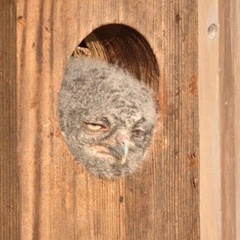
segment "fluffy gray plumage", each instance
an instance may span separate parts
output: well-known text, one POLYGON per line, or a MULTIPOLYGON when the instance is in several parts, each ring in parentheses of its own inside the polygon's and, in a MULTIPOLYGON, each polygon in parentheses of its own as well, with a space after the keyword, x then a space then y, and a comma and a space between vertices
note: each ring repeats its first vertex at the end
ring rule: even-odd
POLYGON ((59 104, 59 113, 61 128, 69 148, 75 158, 85 165, 88 170, 94 174, 109 179, 115 178, 133 173, 144 159, 153 134, 157 119, 156 107, 150 90, 127 72, 120 68, 95 59, 79 58, 71 58, 61 88, 59 104))

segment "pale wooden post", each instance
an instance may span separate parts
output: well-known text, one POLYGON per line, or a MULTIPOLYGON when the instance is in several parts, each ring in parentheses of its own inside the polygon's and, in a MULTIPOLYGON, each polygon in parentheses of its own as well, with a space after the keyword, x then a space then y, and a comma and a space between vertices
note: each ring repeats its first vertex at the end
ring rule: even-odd
POLYGON ((219 239, 223 240, 228 239, 240 239, 240 153, 239 149, 240 143, 240 109, 239 105, 240 99, 240 19, 239 14, 240 8, 239 1, 235 0, 231 1, 218 0, 220 1, 199 1, 199 22, 198 26, 199 32, 199 109, 200 131, 200 155, 201 161, 200 180, 200 197, 201 239, 219 239))

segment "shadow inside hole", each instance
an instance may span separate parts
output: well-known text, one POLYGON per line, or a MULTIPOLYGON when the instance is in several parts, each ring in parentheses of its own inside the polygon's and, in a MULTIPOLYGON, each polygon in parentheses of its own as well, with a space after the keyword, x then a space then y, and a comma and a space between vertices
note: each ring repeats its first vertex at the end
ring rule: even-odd
POLYGON ((138 32, 132 28, 122 24, 109 24, 100 27, 91 32, 80 44, 79 47, 84 48, 89 52, 90 57, 102 59, 110 63, 117 64, 121 67, 128 70, 132 74, 138 79, 143 81, 151 88, 156 91, 158 91, 159 83, 159 76, 160 74, 157 61, 153 52, 150 46, 145 38, 138 32))

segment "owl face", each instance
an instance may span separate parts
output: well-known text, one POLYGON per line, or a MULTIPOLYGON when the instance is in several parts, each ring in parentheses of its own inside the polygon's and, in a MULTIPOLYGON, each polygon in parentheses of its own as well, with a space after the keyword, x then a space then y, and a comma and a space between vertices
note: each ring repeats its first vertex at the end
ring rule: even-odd
MULTIPOLYGON (((152 95, 146 86, 141 84, 126 72, 113 66, 91 60, 80 61, 77 59, 78 63, 77 68, 77 75, 74 71, 74 76, 66 74, 61 90, 59 108, 61 127, 67 143, 75 158, 84 164, 86 168, 96 175, 106 178, 115 178, 133 173, 144 159, 152 137, 157 118, 156 110, 152 95)), ((72 67, 76 67, 73 63, 72 67)))

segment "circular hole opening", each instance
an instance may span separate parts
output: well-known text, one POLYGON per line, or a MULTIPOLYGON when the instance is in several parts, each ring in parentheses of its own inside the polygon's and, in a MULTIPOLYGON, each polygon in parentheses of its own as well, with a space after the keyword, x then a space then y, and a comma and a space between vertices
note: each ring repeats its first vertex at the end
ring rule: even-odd
POLYGON ((148 86, 154 90, 158 91, 159 81, 159 76, 160 74, 156 58, 149 44, 145 38, 138 32, 134 29, 128 26, 121 24, 107 24, 109 25, 104 25, 92 31, 89 35, 85 37, 78 47, 73 53, 83 55, 94 58, 99 58, 113 64, 117 64, 121 67, 128 70, 132 74, 138 79, 145 82, 148 86))

